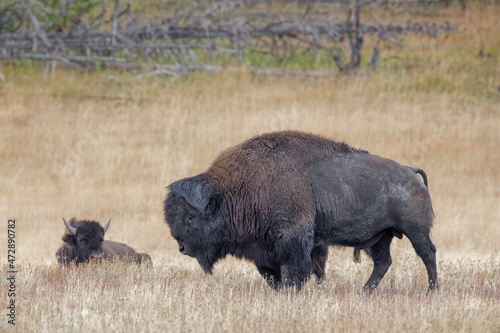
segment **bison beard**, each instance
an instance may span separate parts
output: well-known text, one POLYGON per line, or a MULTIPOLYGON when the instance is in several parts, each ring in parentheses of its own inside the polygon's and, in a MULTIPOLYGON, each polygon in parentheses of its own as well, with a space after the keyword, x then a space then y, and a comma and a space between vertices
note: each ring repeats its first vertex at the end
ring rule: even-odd
POLYGON ((228 254, 253 261, 261 274, 273 288, 295 286, 299 288, 313 274, 323 279, 329 244, 355 247, 355 259, 362 248, 369 253, 374 263, 373 271, 364 288, 370 291, 376 287, 391 264, 390 245, 393 237, 407 236, 427 268, 430 289, 437 287, 436 250, 429 237, 433 216, 432 207, 427 186, 427 178, 423 170, 405 166, 351 147, 346 144, 310 134, 289 131, 266 134, 252 138, 223 152, 205 173, 169 184, 169 192, 164 204, 165 219, 182 253, 196 258, 205 272, 211 274, 213 265, 228 254), (424 183, 418 178, 417 173, 423 176, 424 183))

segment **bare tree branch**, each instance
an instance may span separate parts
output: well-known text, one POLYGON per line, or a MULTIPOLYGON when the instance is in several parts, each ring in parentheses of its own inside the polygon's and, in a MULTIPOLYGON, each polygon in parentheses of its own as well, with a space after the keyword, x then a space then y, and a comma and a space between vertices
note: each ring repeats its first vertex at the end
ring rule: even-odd
POLYGON ((44 31, 41 27, 38 21, 30 9, 24 2, 23 0, 18 0, 18 2, 23 8, 27 13, 31 20, 36 31, 38 35, 42 40, 46 47, 52 47, 52 43, 50 41, 47 37, 44 31))
POLYGON ((83 56, 61 55, 57 56, 53 55, 28 54, 20 54, 13 56, 8 55, 0 54, 0 59, 23 59, 46 60, 54 60, 66 62, 67 61, 74 61, 86 63, 92 63, 97 61, 108 62, 121 62, 125 63, 127 60, 123 58, 105 57, 89 57, 83 56))
POLYGON ((0 81, 5 82, 5 77, 3 73, 3 66, 1 61, 0 64, 0 81))
POLYGON ((120 0, 115 0, 115 4, 113 16, 112 31, 112 46, 115 46, 116 42, 116 38, 117 22, 118 15, 119 5, 120 0))

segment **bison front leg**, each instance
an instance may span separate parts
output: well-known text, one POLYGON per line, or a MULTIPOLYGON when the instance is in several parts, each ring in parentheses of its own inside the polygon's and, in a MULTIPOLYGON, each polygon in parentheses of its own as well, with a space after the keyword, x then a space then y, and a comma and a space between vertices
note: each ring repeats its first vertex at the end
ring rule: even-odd
POLYGON ((328 247, 326 246, 316 246, 318 247, 314 247, 311 254, 311 258, 313 267, 313 273, 316 275, 317 279, 317 283, 319 286, 322 282, 325 274, 325 268, 326 262, 328 255, 328 247))
POLYGON ((281 281, 281 273, 279 268, 277 269, 273 269, 268 267, 260 266, 256 265, 259 272, 265 279, 268 285, 277 291, 280 287, 281 281))
POLYGON ((299 290, 305 282, 309 279, 313 271, 313 265, 311 256, 313 248, 313 232, 300 232, 300 230, 296 230, 296 232, 287 234, 276 243, 275 248, 276 257, 280 265, 281 281, 281 285, 286 288, 296 286, 299 290))

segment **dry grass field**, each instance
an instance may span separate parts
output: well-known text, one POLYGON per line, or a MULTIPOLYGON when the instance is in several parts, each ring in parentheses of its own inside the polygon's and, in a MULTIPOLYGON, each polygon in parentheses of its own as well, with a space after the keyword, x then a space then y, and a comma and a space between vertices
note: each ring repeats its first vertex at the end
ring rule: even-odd
POLYGON ((3 273, 0 282, 1 332, 260 332, 500 332, 500 112, 500 35, 499 7, 471 7, 464 13, 450 9, 447 18, 466 28, 468 33, 435 40, 423 38, 410 42, 406 50, 384 50, 379 72, 327 79, 295 80, 255 77, 248 74, 194 75, 171 83, 168 78, 157 77, 131 83, 127 74, 121 74, 122 85, 104 81, 110 73, 83 73, 59 69, 44 82, 42 68, 4 67, 5 83, 0 82, 0 235, 0 271, 7 272, 7 221, 15 217, 16 271, 16 326, 7 324, 8 282, 3 273), (351 248, 331 248, 325 282, 319 287, 311 280, 299 294, 273 292, 250 263, 229 257, 217 264, 213 276, 206 276, 195 260, 180 254, 161 213, 168 183, 204 171, 221 150, 259 133, 287 129, 296 129, 321 134, 426 171, 436 216, 432 237, 437 248, 440 290, 428 296, 425 268, 406 238, 392 242, 393 264, 372 296, 358 294, 371 272, 371 262, 364 254, 360 265, 353 262, 351 248), (54 257, 64 231, 62 216, 95 219, 104 223, 109 215, 113 220, 105 238, 123 242, 151 255, 155 264, 150 268, 119 263, 60 270, 54 257))

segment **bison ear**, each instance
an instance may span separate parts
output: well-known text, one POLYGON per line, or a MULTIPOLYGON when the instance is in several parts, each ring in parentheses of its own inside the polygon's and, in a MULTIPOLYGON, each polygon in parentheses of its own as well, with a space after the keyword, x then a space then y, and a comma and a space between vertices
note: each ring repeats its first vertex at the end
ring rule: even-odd
POLYGON ((197 209, 204 214, 210 213, 215 208, 213 203, 217 196, 217 195, 206 179, 206 174, 201 174, 196 176, 183 179, 175 182, 169 185, 169 190, 184 198, 188 203, 190 205, 197 209))

